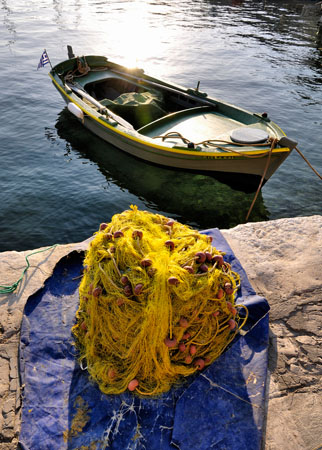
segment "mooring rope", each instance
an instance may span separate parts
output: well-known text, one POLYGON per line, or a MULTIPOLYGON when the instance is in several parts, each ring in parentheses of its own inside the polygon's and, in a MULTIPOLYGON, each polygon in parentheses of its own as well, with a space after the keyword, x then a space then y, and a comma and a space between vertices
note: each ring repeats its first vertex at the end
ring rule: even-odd
POLYGON ((10 285, 0 285, 0 294, 9 294, 14 292, 15 291, 22 280, 25 273, 28 269, 30 266, 29 260, 28 258, 33 255, 35 254, 44 252, 54 248, 58 246, 60 244, 55 244, 47 248, 35 251, 27 255, 26 255, 25 259, 27 263, 26 267, 24 268, 20 277, 17 281, 10 285))
POLYGON ((257 198, 263 184, 268 168, 270 163, 271 157, 272 152, 277 142, 277 139, 273 139, 275 140, 272 140, 270 152, 269 152, 265 167, 258 187, 250 207, 246 216, 246 222, 247 222, 252 210, 257 198))
MULTIPOLYGON (((267 146, 270 142, 271 146, 270 149, 257 155, 249 155, 243 152, 238 151, 238 150, 218 145, 215 143, 221 143, 228 144, 236 146, 249 146, 250 144, 245 144, 223 140, 214 139, 206 140, 196 143, 190 141, 178 132, 172 131, 163 135, 152 137, 155 139, 159 138, 163 141, 169 138, 174 139, 180 139, 184 143, 188 145, 190 144, 192 149, 199 145, 209 145, 228 152, 238 154, 247 158, 259 158, 267 156, 267 161, 258 187, 250 207, 246 216, 246 222, 247 222, 262 186, 270 163, 273 150, 276 146, 279 141, 275 138, 269 138, 268 142, 256 144, 251 144, 252 148, 253 147, 260 147, 267 146)), ((322 180, 322 177, 297 147, 293 147, 317 176, 322 180)))
POLYGON ((307 159, 297 147, 295 147, 295 149, 298 153, 304 160, 307 164, 318 177, 322 180, 322 176, 316 171, 307 159))

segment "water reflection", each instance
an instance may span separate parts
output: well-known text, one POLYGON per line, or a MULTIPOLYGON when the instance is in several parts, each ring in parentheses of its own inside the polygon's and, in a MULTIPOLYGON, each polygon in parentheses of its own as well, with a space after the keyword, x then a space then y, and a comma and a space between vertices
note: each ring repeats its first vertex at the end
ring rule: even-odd
MULTIPOLYGON (((95 163, 98 169, 106 178, 108 185, 112 183, 136 196, 150 209, 157 211, 164 211, 169 215, 184 223, 203 229, 212 227, 229 228, 244 222, 254 194, 235 190, 211 176, 207 175, 175 170, 168 168, 161 168, 132 157, 99 139, 83 128, 71 114, 65 108, 59 115, 56 125, 58 136, 66 142, 66 150, 69 158, 73 159, 72 152, 95 163)), ((265 207, 261 193, 250 216, 250 221, 262 221, 268 219, 268 212, 265 207)))
POLYGON ((53 8, 55 15, 54 21, 60 31, 65 30, 70 20, 72 20, 76 29, 80 25, 82 8, 83 5, 77 0, 74 1, 73 4, 67 5, 60 0, 53 0, 53 8), (71 15, 70 11, 72 9, 73 13, 71 15))
POLYGON ((11 37, 8 41, 7 45, 10 47, 12 45, 16 42, 16 30, 15 23, 11 20, 10 16, 12 15, 12 11, 8 6, 6 0, 2 0, 2 6, 1 8, 4 12, 3 18, 3 22, 11 37))
POLYGON ((208 22, 212 16, 212 26, 221 26, 221 30, 223 34, 234 34, 255 40, 259 39, 269 46, 273 46, 277 44, 286 45, 284 44, 297 46, 299 41, 313 39, 315 32, 312 23, 312 16, 307 15, 304 19, 301 13, 302 5, 292 0, 286 0, 282 2, 275 0, 269 2, 254 0, 245 1, 241 0, 203 0, 205 7, 205 11, 208 22), (235 16, 233 21, 231 16, 235 16))

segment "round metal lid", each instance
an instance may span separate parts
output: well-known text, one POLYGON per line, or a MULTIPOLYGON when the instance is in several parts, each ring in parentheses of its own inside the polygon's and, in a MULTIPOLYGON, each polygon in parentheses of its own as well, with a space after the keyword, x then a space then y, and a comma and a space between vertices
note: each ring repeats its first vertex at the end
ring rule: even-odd
POLYGON ((265 142, 269 137, 269 135, 264 130, 256 128, 244 127, 233 129, 230 135, 231 139, 235 142, 245 144, 253 144, 265 142))

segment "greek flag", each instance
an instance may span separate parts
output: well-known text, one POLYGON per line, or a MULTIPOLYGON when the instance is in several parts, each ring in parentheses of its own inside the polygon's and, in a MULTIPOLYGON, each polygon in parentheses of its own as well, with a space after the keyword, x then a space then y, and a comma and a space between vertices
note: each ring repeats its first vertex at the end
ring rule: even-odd
POLYGON ((38 65, 37 70, 42 67, 43 67, 50 62, 46 50, 44 50, 42 54, 38 65))

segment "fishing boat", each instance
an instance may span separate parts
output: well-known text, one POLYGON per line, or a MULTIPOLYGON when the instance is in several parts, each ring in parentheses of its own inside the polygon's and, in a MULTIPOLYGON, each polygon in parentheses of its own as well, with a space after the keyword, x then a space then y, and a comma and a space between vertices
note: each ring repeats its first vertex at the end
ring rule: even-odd
POLYGON ((254 113, 210 97, 199 89, 199 84, 194 88, 186 88, 146 75, 142 69, 125 67, 110 61, 107 57, 91 55, 75 57, 72 48, 68 45, 68 59, 54 66, 49 73, 53 83, 67 104, 68 109, 87 128, 101 138, 133 156, 158 165, 194 171, 241 175, 247 180, 252 176, 267 181, 291 152, 297 143, 288 138, 282 130, 264 113, 254 113))

